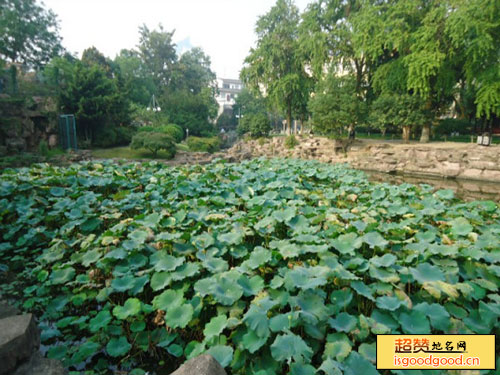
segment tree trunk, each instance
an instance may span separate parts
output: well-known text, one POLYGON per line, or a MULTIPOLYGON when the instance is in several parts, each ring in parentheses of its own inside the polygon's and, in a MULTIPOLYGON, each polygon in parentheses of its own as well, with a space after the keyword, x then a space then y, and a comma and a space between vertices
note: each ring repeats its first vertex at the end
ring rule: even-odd
POLYGON ((403 135, 402 135, 404 143, 409 143, 410 135, 410 126, 406 125, 407 126, 403 126, 403 135))
POLYGON ((291 135, 292 127, 292 109, 290 104, 289 103, 287 110, 287 121, 288 131, 288 135, 291 135))
POLYGON ((348 128, 348 139, 354 140, 355 138, 355 126, 354 124, 350 124, 348 128))
POLYGON ((420 140, 421 143, 428 143, 430 139, 430 124, 425 124, 422 129, 420 140))
POLYGON ((382 128, 381 131, 382 136, 386 137, 385 136, 387 128, 386 130, 386 128, 382 128))

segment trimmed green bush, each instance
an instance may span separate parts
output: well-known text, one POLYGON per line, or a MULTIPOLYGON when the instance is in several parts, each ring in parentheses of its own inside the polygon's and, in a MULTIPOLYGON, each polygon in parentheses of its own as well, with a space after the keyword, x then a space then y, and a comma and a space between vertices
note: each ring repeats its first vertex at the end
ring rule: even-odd
POLYGON ((153 126, 144 126, 139 128, 138 131, 141 132, 154 132, 163 133, 168 135, 172 137, 176 143, 180 143, 183 140, 184 136, 184 131, 180 126, 173 124, 167 124, 169 125, 153 126))
POLYGON ((187 143, 190 150, 193 151, 207 152, 212 153, 218 151, 220 148, 220 141, 218 137, 203 138, 191 136, 187 138, 187 143))
POLYGON ((169 159, 175 157, 176 147, 174 139, 169 135, 164 133, 158 132, 138 132, 132 139, 131 145, 130 145, 132 149, 138 149, 142 148, 147 149, 152 152, 153 156, 156 157, 159 150, 163 150, 167 152, 169 159))

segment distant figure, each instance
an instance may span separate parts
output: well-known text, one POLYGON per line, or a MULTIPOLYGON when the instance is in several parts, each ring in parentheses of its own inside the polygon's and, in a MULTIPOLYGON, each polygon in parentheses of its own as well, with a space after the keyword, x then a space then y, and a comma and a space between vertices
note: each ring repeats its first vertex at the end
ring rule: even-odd
POLYGON ((354 140, 355 138, 355 132, 354 128, 352 129, 351 129, 348 136, 349 138, 349 140, 354 140))
POLYGON ((223 134, 225 133, 224 127, 223 129, 222 127, 220 133, 223 134))

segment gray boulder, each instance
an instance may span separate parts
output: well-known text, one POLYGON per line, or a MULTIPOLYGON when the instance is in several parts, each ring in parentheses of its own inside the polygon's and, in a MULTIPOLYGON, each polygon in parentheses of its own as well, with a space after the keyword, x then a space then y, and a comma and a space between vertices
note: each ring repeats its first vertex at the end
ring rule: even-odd
POLYGON ((0 375, 8 374, 12 374, 17 366, 22 362, 27 361, 40 345, 40 335, 34 317, 30 314, 25 314, 8 317, 0 320, 0 375))
POLYGON ((24 363, 20 366, 17 369, 12 375, 66 375, 68 372, 64 368, 61 362, 57 360, 44 358, 40 352, 35 352, 32 356, 29 361, 24 363))
POLYGON ((204 354, 189 360, 170 375, 226 375, 224 368, 219 364, 215 358, 208 354, 204 354))

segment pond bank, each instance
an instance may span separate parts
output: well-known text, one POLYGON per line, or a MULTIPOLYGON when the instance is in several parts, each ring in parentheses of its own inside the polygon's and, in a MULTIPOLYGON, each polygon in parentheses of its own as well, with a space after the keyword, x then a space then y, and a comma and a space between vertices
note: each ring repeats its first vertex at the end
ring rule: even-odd
POLYGON ((314 159, 329 163, 348 163, 354 168, 386 173, 425 176, 427 177, 482 181, 500 183, 500 145, 494 145, 487 147, 472 144, 444 142, 424 144, 417 143, 405 144, 384 142, 356 141, 347 153, 335 151, 340 149, 338 141, 320 137, 297 137, 299 144, 292 149, 287 149, 284 145, 285 137, 276 137, 265 141, 253 140, 238 143, 219 157, 226 157, 233 161, 237 161, 261 156, 270 157, 287 157, 307 159, 314 159))

